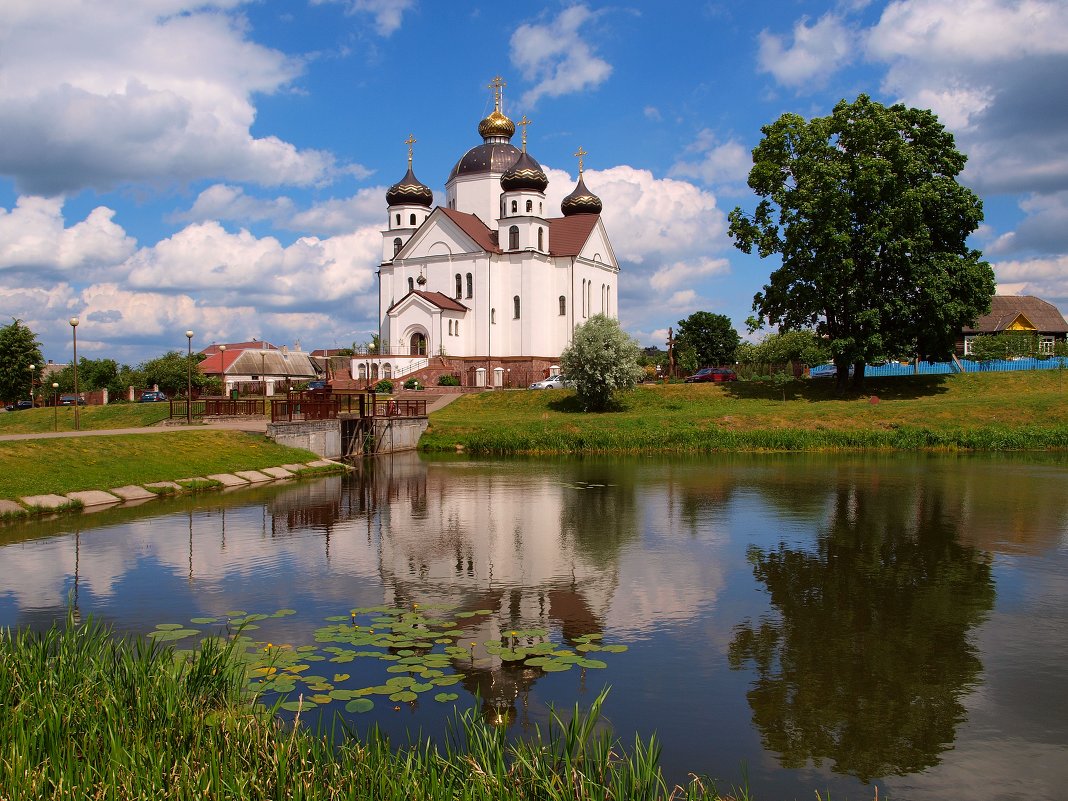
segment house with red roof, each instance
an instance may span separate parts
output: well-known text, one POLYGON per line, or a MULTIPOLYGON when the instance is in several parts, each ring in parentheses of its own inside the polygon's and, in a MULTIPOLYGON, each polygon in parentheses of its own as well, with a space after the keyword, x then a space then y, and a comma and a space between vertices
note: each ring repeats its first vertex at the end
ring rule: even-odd
POLYGON ((413 138, 409 136, 408 171, 386 194, 388 224, 383 233, 383 255, 379 270, 379 353, 360 354, 352 360, 352 377, 363 380, 421 374, 427 384, 435 373, 450 372, 465 386, 518 386, 557 371, 560 354, 571 342, 574 329, 598 313, 617 319, 619 266, 601 218, 602 202, 584 184, 581 147, 577 185, 561 204, 558 214, 546 204, 547 175, 526 148, 525 117, 522 150, 510 142, 517 126, 501 111, 500 81, 495 81, 495 109, 477 127, 483 143, 468 150, 455 164, 445 185, 445 204, 433 206, 433 192, 416 178, 411 167, 413 138))
POLYGON ((254 340, 249 342, 229 343, 213 343, 199 352, 205 356, 196 367, 203 375, 218 377, 223 385, 225 395, 235 388, 249 388, 249 385, 260 384, 266 395, 286 392, 288 387, 319 378, 320 371, 310 354, 299 350, 299 346, 291 350, 287 346, 278 347, 263 341, 254 340))

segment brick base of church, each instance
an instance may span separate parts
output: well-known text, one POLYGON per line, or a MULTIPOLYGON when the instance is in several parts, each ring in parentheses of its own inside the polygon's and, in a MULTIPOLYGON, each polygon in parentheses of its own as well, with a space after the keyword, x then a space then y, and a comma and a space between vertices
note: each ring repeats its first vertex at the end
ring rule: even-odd
POLYGON ((458 378, 462 387, 497 386, 504 388, 521 388, 549 376, 551 367, 559 367, 558 359, 531 357, 459 357, 437 356, 431 358, 428 366, 414 375, 424 385, 430 387, 438 386, 441 376, 450 375, 458 378))

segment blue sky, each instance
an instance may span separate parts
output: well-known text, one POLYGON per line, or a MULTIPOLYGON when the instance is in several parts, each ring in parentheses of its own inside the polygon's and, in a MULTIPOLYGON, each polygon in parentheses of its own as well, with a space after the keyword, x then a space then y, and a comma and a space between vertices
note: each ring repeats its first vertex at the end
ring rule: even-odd
POLYGON ((415 134, 415 172, 441 198, 450 167, 479 139, 476 124, 493 108, 489 80, 505 77, 504 111, 514 119, 529 116, 529 149, 550 175, 549 200, 555 203, 574 187, 579 145, 586 149, 586 184, 603 199, 606 226, 621 264, 619 308, 622 325, 643 344, 662 344, 668 327, 698 309, 727 314, 742 332, 753 299, 775 265, 736 252, 726 234, 726 213, 756 202, 744 182, 761 127, 788 111, 814 117, 861 93, 935 110, 970 158, 963 180, 983 198, 987 221, 973 239, 994 267, 1001 293, 1038 294, 1068 312, 1068 13, 1061 0, 916 0, 909 2, 594 3, 488 4, 418 0, 139 0, 5 0, 0 6, 0 321, 18 316, 39 333, 47 358, 65 362, 71 355, 69 316, 79 316, 79 354, 133 363, 185 345, 185 329, 195 330, 194 347, 255 337, 311 349, 366 342, 377 328, 376 272, 387 187, 405 174, 407 135, 415 134))

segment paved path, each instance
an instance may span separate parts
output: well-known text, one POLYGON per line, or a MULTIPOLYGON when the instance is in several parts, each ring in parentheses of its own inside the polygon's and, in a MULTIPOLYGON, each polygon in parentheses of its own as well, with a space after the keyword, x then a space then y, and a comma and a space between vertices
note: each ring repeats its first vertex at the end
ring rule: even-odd
POLYGON ((263 418, 250 418, 248 419, 234 419, 198 424, 159 425, 146 427, 94 430, 10 434, 0 435, 0 441, 10 441, 75 437, 106 436, 132 434, 136 435, 169 433, 194 430, 237 430, 262 433, 266 432, 267 420, 263 418))

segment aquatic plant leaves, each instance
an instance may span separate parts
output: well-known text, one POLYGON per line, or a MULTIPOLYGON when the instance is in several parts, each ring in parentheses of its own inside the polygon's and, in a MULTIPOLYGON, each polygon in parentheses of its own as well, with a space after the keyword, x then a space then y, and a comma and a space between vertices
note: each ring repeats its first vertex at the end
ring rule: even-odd
POLYGON ((442 692, 438 693, 434 696, 434 700, 440 702, 444 703, 454 701, 459 699, 459 695, 455 693, 450 693, 442 692))
POLYGON ((374 707, 374 702, 366 698, 358 698, 347 703, 345 707, 346 711, 353 713, 365 713, 371 711, 374 707))

